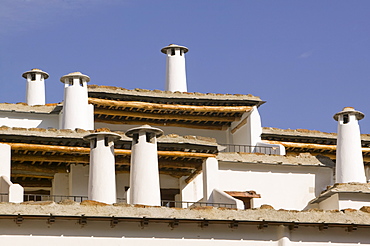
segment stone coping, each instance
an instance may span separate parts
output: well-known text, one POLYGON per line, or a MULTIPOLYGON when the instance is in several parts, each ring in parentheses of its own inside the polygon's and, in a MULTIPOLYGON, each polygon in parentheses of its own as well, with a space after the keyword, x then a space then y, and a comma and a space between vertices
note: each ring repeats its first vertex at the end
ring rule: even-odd
POLYGON ((56 104, 37 105, 31 106, 25 103, 14 103, 16 104, 10 103, 0 103, 0 111, 5 112, 12 112, 25 113, 46 114, 59 114, 62 108, 61 104, 54 103, 56 104))
POLYGON ((251 163, 266 164, 285 165, 308 166, 315 166, 334 167, 335 165, 333 161, 328 157, 320 155, 314 156, 309 153, 300 153, 299 155, 295 156, 269 155, 257 153, 245 153, 235 152, 229 153, 221 152, 217 154, 217 159, 220 161, 235 163, 251 163))
POLYGON ((109 93, 111 94, 126 95, 145 96, 162 98, 176 98, 199 99, 222 100, 244 100, 263 101, 259 97, 248 94, 247 95, 241 94, 230 94, 208 93, 186 92, 175 92, 158 90, 136 89, 131 90, 119 87, 110 86, 88 85, 88 91, 91 92, 109 93))
POLYGON ((153 207, 140 205, 136 206, 125 204, 119 204, 109 205, 93 201, 85 201, 81 203, 77 203, 69 200, 65 200, 60 203, 48 202, 26 202, 21 204, 7 203, 0 203, 0 215, 17 215, 50 216, 51 213, 54 216, 65 216, 108 217, 147 218, 170 219, 219 220, 259 221, 263 222, 267 221, 286 222, 291 223, 295 222, 300 223, 330 223, 359 224, 370 225, 370 207, 364 207, 359 210, 347 209, 342 211, 334 210, 326 211, 314 209, 305 211, 287 210, 276 210, 268 205, 262 205, 261 208, 243 210, 207 207, 199 207, 183 209, 179 208, 153 207))
MULTIPOLYGON (((271 134, 284 136, 288 136, 295 137, 293 136, 300 137, 307 137, 318 138, 337 139, 337 133, 331 133, 323 132, 315 130, 299 129, 284 129, 269 127, 264 127, 262 128, 263 132, 262 134, 271 134)), ((370 141, 370 134, 361 134, 361 139, 366 141, 370 141)))
POLYGON ((349 193, 366 194, 370 194, 370 183, 337 183, 335 184, 327 187, 327 189, 322 192, 318 197, 310 201, 310 204, 317 203, 318 203, 328 198, 337 193, 349 193))
MULTIPOLYGON (((53 128, 49 129, 39 128, 28 128, 14 127, 0 126, 0 134, 3 135, 29 136, 39 137, 64 138, 73 138, 80 139, 89 134, 100 132, 113 132, 118 134, 121 136, 121 140, 126 141, 132 141, 132 139, 125 136, 124 132, 120 131, 111 131, 107 128, 103 128, 94 130, 89 130, 77 129, 73 130, 67 129, 57 129, 53 128)), ((175 134, 167 134, 169 135, 164 135, 158 138, 158 143, 185 143, 202 145, 213 146, 218 146, 215 139, 207 137, 195 136, 188 135, 182 136, 175 134)))

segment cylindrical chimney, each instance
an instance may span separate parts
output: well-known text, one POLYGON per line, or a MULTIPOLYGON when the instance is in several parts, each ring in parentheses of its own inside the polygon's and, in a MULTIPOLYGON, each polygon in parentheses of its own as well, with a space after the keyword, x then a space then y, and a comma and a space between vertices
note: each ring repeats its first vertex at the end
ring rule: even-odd
POLYGON ((22 76, 23 77, 27 80, 26 91, 26 103, 31 106, 36 105, 45 105, 45 82, 44 80, 48 78, 49 74, 39 69, 33 69, 31 70, 23 73, 22 76))
POLYGON ((78 128, 88 130, 94 130, 94 113, 93 105, 88 104, 88 97, 87 84, 90 80, 89 76, 83 74, 79 72, 75 72, 61 77, 60 81, 65 84, 64 93, 64 98, 62 114, 62 129, 74 129, 78 128))
POLYGON ((334 115, 334 119, 338 122, 337 147, 336 152, 336 183, 344 183, 355 182, 366 183, 366 179, 363 162, 361 140, 360 129, 358 121, 364 118, 364 114, 358 111, 351 107, 345 107, 342 111, 334 115))
POLYGON ((170 45, 161 49, 161 52, 167 55, 166 64, 166 86, 165 90, 174 92, 176 91, 183 92, 187 92, 186 72, 185 59, 185 53, 189 51, 187 47, 171 44, 170 45))
POLYGON ((148 125, 145 125, 130 129, 126 133, 127 136, 132 138, 132 145, 130 175, 130 204, 137 204, 155 206, 160 206, 161 204, 160 190, 157 147, 157 137, 163 135, 163 131, 157 128, 154 128, 148 125))
POLYGON ((115 168, 114 145, 114 141, 122 137, 118 134, 110 132, 96 132, 98 133, 89 134, 83 138, 90 141, 90 155, 89 178, 88 195, 88 199, 105 203, 110 204, 116 203, 116 187, 115 168))

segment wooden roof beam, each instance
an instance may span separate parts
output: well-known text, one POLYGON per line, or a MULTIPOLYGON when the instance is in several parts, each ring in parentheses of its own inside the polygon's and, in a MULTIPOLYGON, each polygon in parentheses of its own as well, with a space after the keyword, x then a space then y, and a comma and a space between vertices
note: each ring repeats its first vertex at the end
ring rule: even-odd
MULTIPOLYGON (((240 117, 231 117, 227 116, 223 117, 217 116, 192 115, 176 114, 161 114, 157 113, 157 114, 141 112, 137 112, 118 110, 112 110, 99 108, 95 108, 94 110, 94 114, 97 115, 102 115, 100 114, 107 115, 125 117, 134 117, 139 118, 154 119, 163 120, 164 118, 167 120, 192 120, 213 121, 228 122, 232 122, 240 120, 240 117)), ((177 112, 172 112, 175 113, 177 112)))
POLYGON ((139 108, 147 110, 165 110, 178 111, 180 110, 194 112, 213 112, 217 113, 224 112, 237 112, 242 113, 250 111, 253 108, 250 106, 193 106, 189 105, 169 104, 164 104, 154 103, 135 101, 120 101, 104 99, 89 98, 89 103, 95 105, 107 107, 112 106, 126 108, 139 108))

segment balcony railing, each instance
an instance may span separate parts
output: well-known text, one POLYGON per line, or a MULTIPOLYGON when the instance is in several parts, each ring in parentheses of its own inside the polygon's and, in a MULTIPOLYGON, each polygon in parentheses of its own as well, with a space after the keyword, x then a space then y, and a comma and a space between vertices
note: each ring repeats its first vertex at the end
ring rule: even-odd
MULTIPOLYGON (((183 201, 165 200, 161 200, 161 206, 168 207, 190 208, 193 207, 201 207, 210 206, 214 207, 233 208, 237 207, 233 204, 219 203, 199 202, 187 202, 183 201)), ((81 202, 85 200, 89 200, 87 196, 74 196, 52 195, 30 194, 24 194, 24 201, 48 201, 59 202, 63 200, 71 200, 77 202, 81 202)), ((9 194, 0 193, 0 202, 6 202, 9 194)), ((117 198, 117 203, 126 203, 126 198, 117 198)))
POLYGON ((226 144, 219 144, 225 148, 219 151, 222 152, 233 152, 252 153, 260 153, 278 155, 279 153, 279 148, 275 146, 256 146, 246 145, 226 144))
POLYGON ((220 203, 200 202, 194 202, 176 201, 166 200, 162 200, 161 202, 161 206, 168 207, 190 208, 195 207, 202 207, 209 206, 213 207, 232 208, 236 208, 236 205, 234 204, 220 203))

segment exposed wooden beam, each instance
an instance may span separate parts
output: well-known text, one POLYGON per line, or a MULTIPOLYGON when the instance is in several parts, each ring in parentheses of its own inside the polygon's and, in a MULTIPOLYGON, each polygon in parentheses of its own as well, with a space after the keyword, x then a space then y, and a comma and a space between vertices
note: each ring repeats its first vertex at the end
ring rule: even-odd
POLYGON ((200 112, 211 112, 218 113, 222 112, 233 113, 243 113, 251 110, 253 108, 250 106, 196 106, 190 105, 168 104, 164 104, 154 103, 135 101, 120 101, 104 99, 89 98, 89 103, 106 107, 132 108, 139 108, 149 110, 165 110, 176 111, 183 110, 181 111, 200 112))
POLYGON ((35 165, 31 165, 23 163, 15 163, 13 162, 11 166, 12 173, 13 172, 20 171, 24 171, 36 173, 49 173, 53 174, 58 173, 65 173, 67 172, 67 168, 62 166, 48 166, 50 165, 45 166, 35 165))
POLYGON ((34 174, 18 173, 12 173, 11 176, 13 178, 25 177, 32 178, 49 179, 53 179, 54 176, 52 175, 38 175, 34 174))
MULTIPOLYGON (((336 154, 330 153, 319 153, 319 152, 316 154, 325 156, 333 160, 336 160, 336 154)), ((287 151, 287 155, 298 155, 303 152, 297 151, 287 151)), ((363 156, 363 161, 368 163, 369 161, 370 163, 370 156, 363 156)), ((313 155, 315 155, 315 153, 310 153, 313 155)))
POLYGON ((114 110, 99 108, 95 108, 94 110, 94 114, 97 115, 101 114, 106 115, 112 115, 124 117, 131 117, 151 119, 156 119, 163 120, 164 118, 167 120, 183 120, 204 121, 209 121, 230 122, 237 121, 241 118, 240 117, 218 116, 212 116, 194 115, 190 115, 170 114, 148 113, 138 112, 119 110, 114 110))
POLYGON ((18 184, 19 184, 23 187, 51 187, 52 185, 51 179, 33 180, 23 180, 19 178, 12 177, 12 182, 18 184))
MULTIPOLYGON (((322 152, 322 150, 334 152, 336 152, 336 145, 317 144, 311 143, 299 143, 293 142, 273 141, 267 141, 265 140, 264 142, 275 144, 282 144, 284 147, 289 148, 294 148, 311 149, 314 151, 322 152)), ((370 154, 370 148, 368 147, 363 147, 362 150, 363 154, 370 154)))
MULTIPOLYGON (((227 122, 223 125, 202 125, 194 123, 188 123, 168 122, 156 122, 154 121, 149 123, 150 125, 166 127, 167 126, 176 127, 180 127, 198 129, 215 130, 219 130, 223 131, 227 129, 229 127, 227 122)), ((120 120, 106 119, 98 117, 95 117, 95 122, 105 123, 112 124, 128 124, 137 125, 148 124, 148 122, 143 120, 144 121, 134 120, 120 120)))
POLYGON ((197 177, 202 171, 202 164, 201 164, 196 168, 197 169, 192 172, 194 173, 192 173, 185 179, 185 183, 189 184, 187 183, 189 183, 197 177))
POLYGON ((87 155, 62 155, 64 156, 58 155, 53 155, 49 156, 43 155, 31 155, 13 154, 11 158, 13 162, 14 161, 18 161, 22 162, 27 161, 48 162, 53 162, 74 163, 89 163, 89 156, 87 155))
MULTIPOLYGON (((12 150, 23 150, 44 152, 55 152, 68 154, 72 154, 77 153, 87 155, 90 153, 90 148, 80 147, 63 146, 47 145, 36 144, 16 143, 4 143, 10 145, 12 150)), ((173 157, 196 158, 202 158, 215 157, 217 154, 199 153, 190 152, 174 151, 158 151, 158 156, 169 157, 173 157)), ((119 149, 115 149, 115 155, 130 156, 131 154, 131 150, 119 149)), ((49 156, 44 156, 46 161, 52 162, 55 155, 47 155, 49 156)), ((87 156, 72 156, 71 159, 76 158, 82 162, 87 156)), ((27 155, 15 154, 14 156, 29 156, 27 155)), ((64 156, 67 160, 70 157, 64 156)), ((36 155, 28 155, 32 157, 36 155)))

